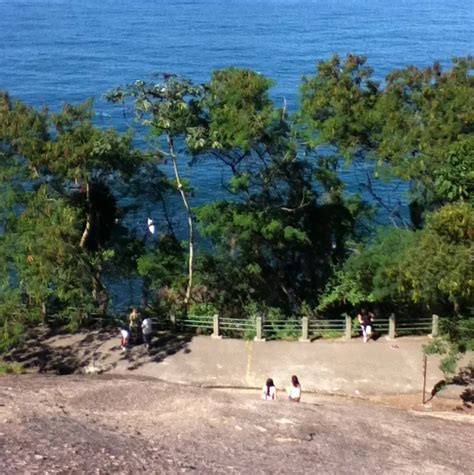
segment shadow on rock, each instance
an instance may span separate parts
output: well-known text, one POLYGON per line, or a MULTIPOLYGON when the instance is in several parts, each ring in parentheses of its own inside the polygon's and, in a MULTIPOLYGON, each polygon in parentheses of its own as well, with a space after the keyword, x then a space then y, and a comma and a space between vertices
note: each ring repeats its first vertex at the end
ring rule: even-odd
POLYGON ((474 381, 474 367, 472 366, 467 366, 469 367, 464 367, 460 369, 459 373, 453 378, 452 382, 457 385, 466 386, 470 384, 474 381))
POLYGON ((22 345, 6 354, 3 359, 8 362, 20 363, 25 369, 36 371, 40 373, 53 373, 59 375, 67 375, 77 372, 92 362, 98 363, 104 360, 108 356, 99 353, 97 351, 103 342, 111 338, 111 330, 103 329, 91 333, 87 333, 69 345, 59 346, 52 345, 49 339, 61 336, 74 338, 76 335, 64 331, 52 332, 49 328, 44 331, 37 331, 31 334, 30 338, 22 345))
POLYGON ((162 333, 155 337, 152 341, 151 347, 148 349, 143 345, 131 348, 131 351, 124 355, 124 359, 126 359, 132 364, 127 369, 132 371, 135 370, 144 364, 152 362, 156 363, 160 363, 168 357, 182 351, 187 354, 191 352, 187 344, 192 340, 193 335, 189 334, 162 333))

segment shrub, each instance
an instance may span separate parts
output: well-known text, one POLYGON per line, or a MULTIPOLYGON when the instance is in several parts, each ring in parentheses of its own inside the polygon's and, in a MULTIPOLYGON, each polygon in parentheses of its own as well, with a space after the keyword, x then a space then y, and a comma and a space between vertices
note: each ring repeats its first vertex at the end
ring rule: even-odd
POLYGON ((243 334, 243 339, 249 341, 253 340, 256 336, 256 332, 255 328, 246 328, 243 334))
POLYGON ((275 336, 276 339, 286 340, 293 341, 298 339, 301 335, 301 330, 292 323, 290 322, 289 322, 285 324, 283 328, 276 331, 275 336))

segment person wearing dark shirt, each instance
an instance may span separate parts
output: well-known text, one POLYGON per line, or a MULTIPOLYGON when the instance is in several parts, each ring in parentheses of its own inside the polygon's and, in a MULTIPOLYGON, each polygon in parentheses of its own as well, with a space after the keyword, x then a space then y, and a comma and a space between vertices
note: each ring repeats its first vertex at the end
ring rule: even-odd
POLYGON ((362 308, 357 316, 359 322, 362 329, 364 344, 371 338, 372 334, 372 328, 373 324, 374 316, 372 312, 368 312, 365 308, 362 308))

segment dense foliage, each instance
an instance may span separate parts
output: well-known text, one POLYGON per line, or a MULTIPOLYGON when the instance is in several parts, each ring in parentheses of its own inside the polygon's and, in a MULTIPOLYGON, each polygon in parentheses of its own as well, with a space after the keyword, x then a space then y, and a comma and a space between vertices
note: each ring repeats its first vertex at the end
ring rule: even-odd
POLYGON ((285 318, 296 314, 339 315, 366 303, 381 311, 437 312, 457 322, 471 316, 474 303, 474 200, 474 62, 471 58, 455 59, 451 69, 444 71, 438 63, 427 69, 409 67, 389 73, 383 86, 376 82, 365 57, 349 55, 342 61, 338 56, 318 63, 315 74, 302 79, 300 109, 293 115, 270 99, 271 80, 250 70, 233 68, 214 72, 208 83, 201 85, 167 74, 155 82, 139 81, 108 93, 108 100, 132 106, 140 132, 148 131, 147 144, 137 148, 131 134, 96 127, 90 101, 78 106, 66 105, 61 112, 38 111, 3 94, 0 98, 0 343, 3 348, 14 345, 28 324, 53 318, 68 322, 81 322, 96 314, 111 315, 109 283, 141 281, 143 303, 165 317, 199 307, 231 317, 260 312, 285 318), (192 185, 182 178, 183 167, 215 167, 224 167, 222 185, 227 194, 198 208, 191 207, 192 185), (379 180, 379 188, 395 181, 408 183, 409 212, 391 215, 392 225, 377 230, 371 218, 387 207, 372 185, 379 180), (372 199, 366 201, 345 188, 341 172, 363 167, 365 182, 360 184, 372 199), (155 218, 153 234, 128 217, 143 205, 155 218), (164 175, 163 166, 170 159, 174 181, 164 175), (176 228, 187 229, 186 241, 176 228), (173 205, 179 196, 183 211, 173 205))

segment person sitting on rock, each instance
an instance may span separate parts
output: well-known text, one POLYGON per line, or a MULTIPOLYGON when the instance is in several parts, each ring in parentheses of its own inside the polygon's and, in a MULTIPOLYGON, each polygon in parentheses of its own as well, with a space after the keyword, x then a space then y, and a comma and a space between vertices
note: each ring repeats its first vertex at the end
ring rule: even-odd
POLYGON ((263 388, 263 394, 262 399, 267 400, 276 400, 277 396, 276 386, 274 384, 273 380, 270 378, 268 378, 263 388))
POLYGON ((291 376, 291 385, 289 389, 289 395, 288 397, 290 401, 295 402, 300 402, 301 396, 301 386, 298 379, 296 375, 291 376))

